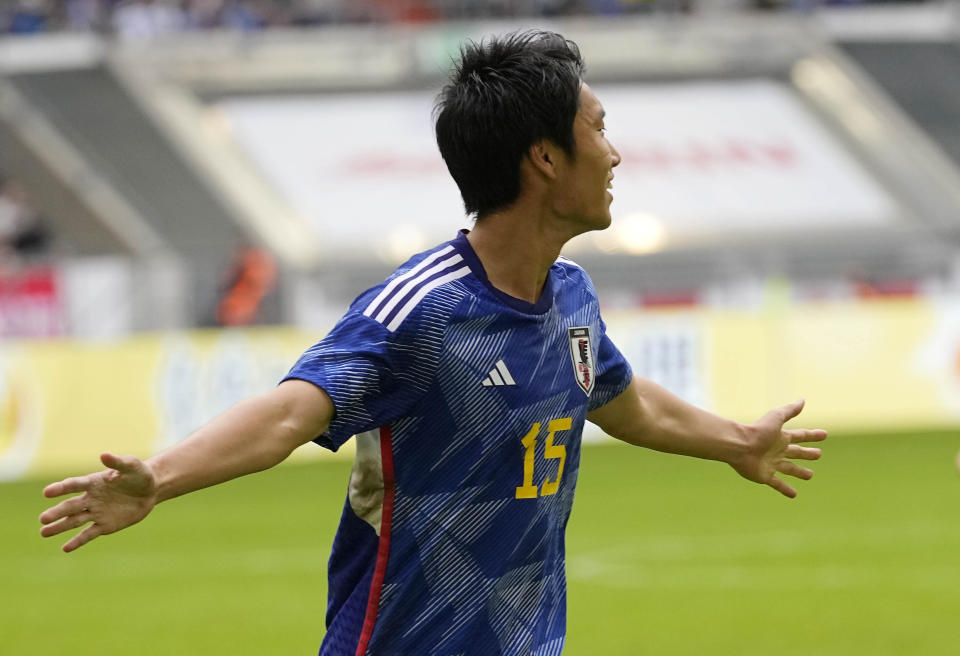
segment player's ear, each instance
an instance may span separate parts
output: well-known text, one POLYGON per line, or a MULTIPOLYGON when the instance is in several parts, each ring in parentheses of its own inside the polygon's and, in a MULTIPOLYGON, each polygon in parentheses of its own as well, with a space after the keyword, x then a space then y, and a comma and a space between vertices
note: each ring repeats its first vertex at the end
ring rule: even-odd
POLYGON ((530 162, 535 170, 542 175, 552 180, 557 178, 557 174, 556 165, 558 161, 556 145, 546 139, 542 139, 535 142, 529 147, 527 155, 530 162))

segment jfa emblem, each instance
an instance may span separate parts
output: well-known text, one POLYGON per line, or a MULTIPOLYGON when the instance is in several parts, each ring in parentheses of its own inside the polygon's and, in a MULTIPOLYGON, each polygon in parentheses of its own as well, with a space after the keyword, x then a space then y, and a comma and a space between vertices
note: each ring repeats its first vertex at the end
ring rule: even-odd
POLYGON ((590 332, 590 327, 574 327, 568 329, 570 350, 576 381, 585 394, 589 396, 594 386, 594 379, 595 373, 590 332))

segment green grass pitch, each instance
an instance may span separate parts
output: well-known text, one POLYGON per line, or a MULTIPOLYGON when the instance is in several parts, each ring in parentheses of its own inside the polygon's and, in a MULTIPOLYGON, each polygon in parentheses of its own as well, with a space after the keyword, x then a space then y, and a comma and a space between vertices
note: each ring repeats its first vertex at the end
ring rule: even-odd
MULTIPOLYGON (((568 532, 568 655, 607 655, 944 655, 960 653, 960 477, 953 467, 960 434, 831 436, 813 482, 797 484, 801 497, 792 501, 740 479, 727 466, 612 445, 585 447, 575 507, 568 532)), ((41 656, 58 654, 315 654, 323 631, 326 559, 343 500, 349 463, 334 462, 284 467, 166 503, 143 524, 118 535, 104 537, 68 556, 58 550, 65 538, 40 539, 37 516, 48 503, 39 494, 46 480, 0 485, 0 654, 41 656)))

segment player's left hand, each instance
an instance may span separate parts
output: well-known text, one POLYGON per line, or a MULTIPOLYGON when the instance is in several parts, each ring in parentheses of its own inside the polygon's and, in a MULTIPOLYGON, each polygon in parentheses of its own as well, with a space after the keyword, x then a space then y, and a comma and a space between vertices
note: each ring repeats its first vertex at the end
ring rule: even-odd
POLYGON ((785 423, 800 414, 805 402, 801 400, 770 411, 754 424, 744 426, 747 448, 741 456, 729 464, 742 476, 752 481, 770 486, 789 498, 797 497, 797 491, 776 474, 784 474, 807 480, 813 477, 813 471, 790 460, 818 460, 821 455, 821 449, 801 446, 805 442, 818 442, 826 439, 827 431, 819 429, 787 429, 783 427, 785 423))

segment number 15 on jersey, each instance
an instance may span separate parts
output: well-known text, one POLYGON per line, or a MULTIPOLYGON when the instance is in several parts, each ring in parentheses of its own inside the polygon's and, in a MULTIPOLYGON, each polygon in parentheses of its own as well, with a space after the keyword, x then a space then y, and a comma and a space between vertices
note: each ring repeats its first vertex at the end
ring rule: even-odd
POLYGON ((544 447, 544 460, 559 460, 556 477, 552 481, 548 476, 540 489, 533 483, 535 464, 536 445, 541 429, 541 422, 535 422, 528 433, 524 437, 521 442, 525 449, 523 463, 523 485, 516 487, 516 499, 528 499, 552 495, 557 492, 563 474, 566 457, 566 446, 554 444, 554 436, 556 432, 570 429, 572 424, 572 418, 567 417, 552 420, 548 423, 546 441, 544 447))

